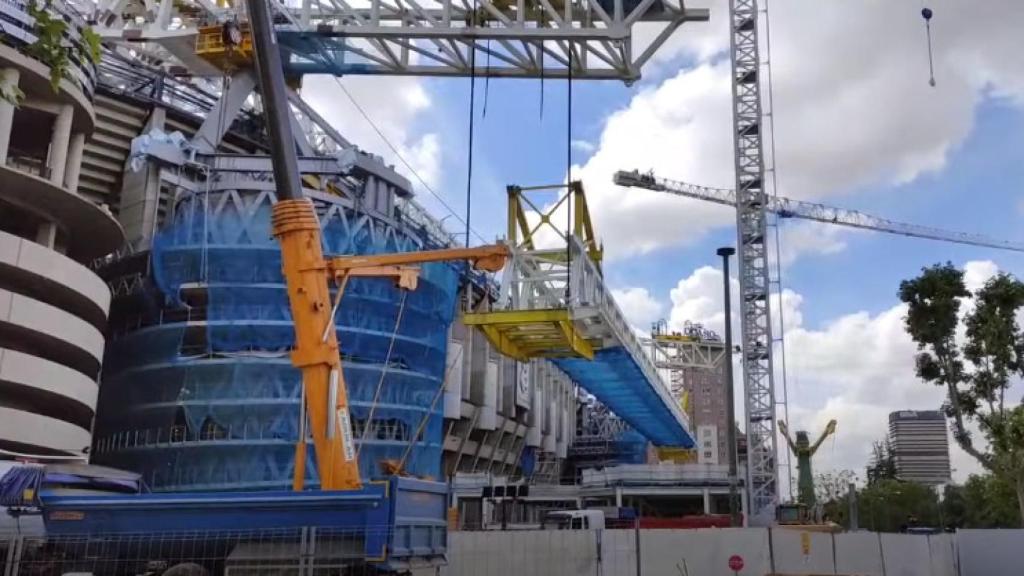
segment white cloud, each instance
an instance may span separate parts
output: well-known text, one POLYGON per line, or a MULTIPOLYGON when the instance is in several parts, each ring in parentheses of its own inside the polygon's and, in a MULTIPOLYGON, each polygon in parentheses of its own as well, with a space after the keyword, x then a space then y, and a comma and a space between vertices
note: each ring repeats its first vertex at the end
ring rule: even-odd
MULTIPOLYGON (((923 23, 917 8, 881 2, 855 4, 774 0, 771 5, 774 94, 780 194, 797 198, 822 198, 870 185, 888 185, 909 181, 926 172, 943 168, 948 153, 963 142, 972 127, 976 106, 987 97, 1005 98, 1018 105, 1024 100, 1024 59, 1013 58, 1024 23, 1024 11, 1012 0, 993 0, 982 4, 937 0, 932 3, 937 87, 929 88, 923 23)), ((618 189, 609 182, 615 169, 652 169, 665 176, 713 186, 733 186, 733 177, 729 63, 722 55, 728 44, 728 12, 725 0, 711 2, 712 22, 686 24, 659 57, 663 69, 676 57, 695 59, 699 63, 637 93, 629 104, 608 117, 597 150, 579 170, 587 184, 593 212, 612 258, 649 251, 664 246, 684 246, 700 239, 708 230, 733 223, 732 211, 644 191, 618 189)))
POLYGON ((847 245, 845 239, 849 232, 847 229, 815 222, 789 222, 785 221, 781 224, 780 233, 780 247, 779 262, 786 267, 805 255, 826 255, 835 254, 844 250, 847 245))
MULTIPOLYGON (((416 120, 431 109, 431 98, 418 78, 389 78, 356 75, 338 79, 377 127, 420 176, 434 189, 440 184, 441 168, 441 148, 438 135, 433 133, 419 134, 412 130, 416 120)), ((365 151, 380 155, 413 183, 414 189, 421 185, 392 151, 330 76, 314 75, 305 77, 302 94, 312 107, 346 138, 365 151)))
POLYGON ((584 140, 572 140, 571 143, 572 148, 578 151, 583 153, 588 154, 592 153, 596 148, 594 144, 588 141, 584 140))
POLYGON ((990 259, 985 261, 970 261, 964 267, 964 282, 966 287, 969 291, 974 292, 983 287, 985 283, 999 272, 998 266, 990 259))
MULTIPOLYGON (((791 430, 808 430, 812 437, 820 434, 829 419, 838 419, 838 430, 835 437, 824 444, 815 463, 815 470, 851 469, 863 477, 872 442, 886 437, 888 413, 902 409, 938 409, 944 400, 944 389, 919 381, 914 372, 914 357, 918 350, 904 330, 905 305, 897 304, 874 314, 862 311, 842 315, 816 328, 806 327, 801 310, 805 300, 804 296, 785 289, 781 299, 787 329, 785 335, 788 370, 791 430)), ((679 281, 671 293, 670 328, 679 330, 685 321, 699 322, 720 333, 724 325, 721 271, 705 265, 679 281)), ((971 261, 964 265, 966 283, 973 288, 981 285, 999 270, 992 261, 971 261)), ((956 480, 980 470, 979 465, 955 445, 950 436, 951 454, 956 480)), ((733 323, 735 338, 739 341, 738 281, 732 280, 733 299, 733 323)), ((742 386, 741 368, 736 365, 736 384, 742 386)), ((782 379, 776 378, 777 393, 781 396, 782 379)), ((742 414, 742 395, 739 396, 737 414, 742 414)), ((777 312, 778 299, 772 298, 777 312)))
POLYGON ((638 287, 631 287, 622 289, 612 289, 612 295, 628 321, 637 330, 644 332, 649 331, 651 324, 661 318, 663 308, 662 304, 650 294, 646 288, 638 287))

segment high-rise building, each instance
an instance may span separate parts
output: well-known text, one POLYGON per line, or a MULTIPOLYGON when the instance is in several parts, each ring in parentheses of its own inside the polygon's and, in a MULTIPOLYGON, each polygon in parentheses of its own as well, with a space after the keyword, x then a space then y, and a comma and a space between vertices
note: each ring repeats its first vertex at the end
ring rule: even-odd
POLYGON ((0 37, 0 457, 59 458, 85 458, 91 443, 91 430, 96 401, 110 293, 103 281, 87 267, 90 262, 115 250, 123 241, 122 229, 110 212, 79 192, 83 150, 95 136, 96 118, 93 101, 97 72, 82 34, 88 25, 60 0, 55 0, 38 9, 66 28, 59 51, 65 56, 61 64, 51 56, 30 48, 47 32, 36 25, 42 14, 31 15, 29 6, 22 2, 4 3, 4 32, 0 37), (63 74, 52 75, 51 66, 64 66, 63 74))
POLYGON ((949 482, 951 475, 946 419, 942 412, 934 410, 924 411, 903 410, 889 413, 889 435, 898 479, 929 484, 941 484, 949 482))
POLYGON ((701 463, 722 464, 728 462, 726 441, 727 409, 724 370, 724 364, 713 369, 697 368, 685 368, 676 372, 672 389, 678 389, 679 393, 685 392, 688 398, 688 413, 693 427, 697 432, 697 461, 701 463))

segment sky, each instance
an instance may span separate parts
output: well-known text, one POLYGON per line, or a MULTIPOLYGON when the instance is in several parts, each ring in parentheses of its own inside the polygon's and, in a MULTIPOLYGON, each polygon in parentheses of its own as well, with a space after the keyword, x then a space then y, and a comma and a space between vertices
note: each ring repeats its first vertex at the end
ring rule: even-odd
MULTIPOLYGON (((776 181, 779 195, 860 210, 891 219, 1024 241, 1018 222, 1024 214, 1020 167, 1024 157, 1024 60, 1019 55, 1024 9, 1016 0, 931 0, 936 86, 929 86, 927 45, 920 1, 872 0, 850 3, 770 0, 776 181)), ((726 1, 692 0, 686 5, 711 9, 710 23, 685 23, 645 69, 643 79, 629 88, 618 82, 577 82, 573 89, 571 135, 568 131, 567 94, 564 80, 478 80, 470 200, 470 227, 488 242, 504 233, 505 186, 563 183, 571 155, 572 177, 583 180, 597 231, 606 249, 605 276, 627 318, 641 331, 661 317, 677 328, 690 320, 720 331, 724 325, 717 247, 735 244, 734 210, 648 191, 614 187, 610 177, 617 169, 653 170, 661 176, 704 185, 732 187, 733 166, 726 1)), ((897 286, 927 265, 946 260, 966 269, 968 282, 976 288, 999 270, 1024 276, 1023 254, 843 229, 823 224, 784 221, 780 226, 786 377, 791 429, 819 432, 830 418, 839 419, 838 433, 821 448, 816 470, 851 469, 862 476, 872 443, 886 435, 887 415, 893 410, 938 408, 943 392, 914 378, 914 347, 905 333, 897 286)), ((346 77, 340 80, 417 175, 458 214, 454 216, 414 177, 419 199, 457 233, 467 207, 469 79, 346 77)), ((304 86, 305 97, 347 137, 410 172, 340 92, 333 78, 309 77, 304 86)), ((952 449, 955 480, 980 469, 956 447, 952 449)), ((639 45, 654 32, 646 25, 633 32, 639 45)), ((777 386, 783 388, 779 355, 777 386)))

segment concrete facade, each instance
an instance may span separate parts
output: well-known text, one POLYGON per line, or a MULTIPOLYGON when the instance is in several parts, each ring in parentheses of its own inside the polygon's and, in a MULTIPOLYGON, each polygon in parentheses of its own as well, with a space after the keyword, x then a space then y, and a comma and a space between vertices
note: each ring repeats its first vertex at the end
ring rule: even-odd
POLYGON ((728 458, 726 440, 727 412, 724 364, 714 369, 696 368, 683 368, 674 375, 673 387, 688 394, 688 413, 692 425, 697 432, 697 462, 712 464, 726 463, 728 458))
MULTIPOLYGON (((76 194, 83 148, 96 123, 91 101, 95 69, 75 61, 55 90, 51 85, 48 66, 24 54, 10 36, 0 42, 0 88, 7 97, 0 99, 0 459, 17 457, 85 459, 88 453, 105 342, 103 333, 111 298, 107 286, 86 264, 117 249, 124 239, 120 227, 109 212, 76 194)), ((73 19, 69 24, 78 29, 86 25, 73 19)))

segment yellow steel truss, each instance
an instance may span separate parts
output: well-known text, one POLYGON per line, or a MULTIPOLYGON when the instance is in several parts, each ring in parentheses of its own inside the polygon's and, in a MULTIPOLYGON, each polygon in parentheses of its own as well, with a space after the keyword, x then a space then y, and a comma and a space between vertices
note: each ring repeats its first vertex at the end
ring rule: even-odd
POLYGON ((502 354, 523 361, 538 357, 567 357, 572 356, 593 359, 595 346, 579 333, 566 309, 550 310, 500 311, 473 313, 468 313, 463 316, 463 321, 466 325, 479 327, 492 345, 502 354))
MULTIPOLYGON (((552 230, 564 243, 568 244, 568 233, 574 235, 583 243, 591 260, 600 268, 603 257, 603 249, 596 237, 583 186, 580 181, 573 181, 568 184, 526 187, 512 185, 507 187, 508 201, 507 240, 512 249, 529 250, 536 250, 541 231, 552 230), (550 192, 556 190, 564 190, 558 197, 555 203, 545 208, 538 206, 539 202, 530 199, 531 193, 550 192), (567 230, 554 220, 554 215, 564 207, 571 212, 572 230, 567 230), (532 226, 530 220, 536 217, 536 221, 532 226)), ((551 256, 557 262, 558 255, 551 256)))

